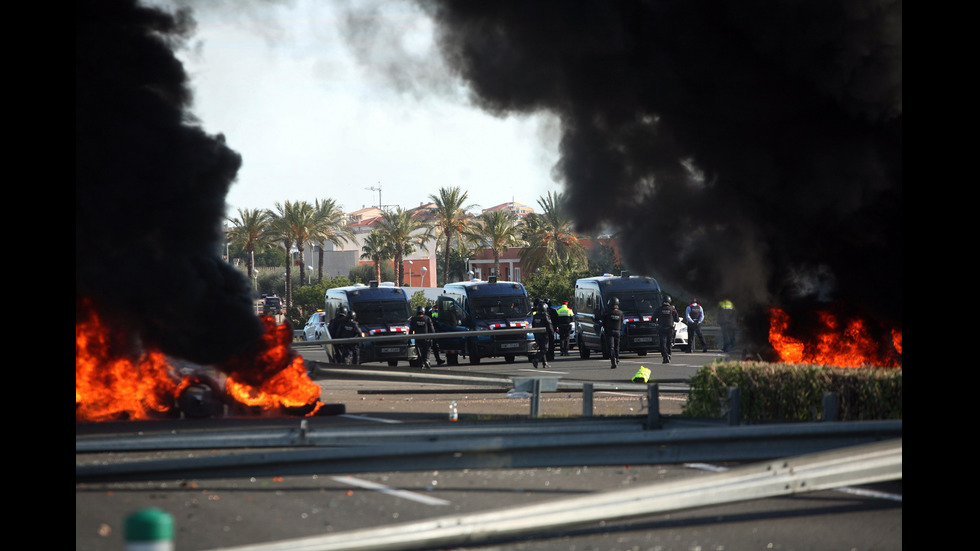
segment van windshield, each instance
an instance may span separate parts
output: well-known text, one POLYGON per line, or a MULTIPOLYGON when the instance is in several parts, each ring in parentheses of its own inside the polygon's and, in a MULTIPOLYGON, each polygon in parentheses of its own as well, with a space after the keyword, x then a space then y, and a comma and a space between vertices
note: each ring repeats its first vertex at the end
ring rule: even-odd
POLYGON ((613 293, 609 298, 610 301, 614 297, 619 299, 619 309, 625 312, 653 313, 660 303, 660 294, 656 292, 643 291, 641 292, 621 292, 613 293))
POLYGON ((524 296, 483 296, 471 299, 472 312, 474 317, 482 319, 524 317, 526 317, 531 310, 529 300, 524 296))
POLYGON ((360 301, 351 303, 351 308, 356 313, 358 324, 380 324, 405 322, 411 317, 409 303, 401 301, 360 301))

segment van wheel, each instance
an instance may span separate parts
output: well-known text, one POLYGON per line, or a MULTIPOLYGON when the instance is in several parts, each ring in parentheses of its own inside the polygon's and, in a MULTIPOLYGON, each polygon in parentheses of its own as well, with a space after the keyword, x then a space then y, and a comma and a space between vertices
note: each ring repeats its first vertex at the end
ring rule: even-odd
POLYGON ((476 365, 480 364, 481 358, 478 354, 474 353, 469 356, 469 363, 472 365, 476 365))
POLYGON ((398 363, 398 361, 396 360, 390 360, 387 362, 389 367, 396 367, 398 363))
POLYGON ((514 363, 516 357, 514 356, 516 355, 505 355, 504 358, 507 364, 508 363, 514 363))
POLYGON ((585 345, 584 341, 580 341, 577 346, 579 351, 579 355, 581 359, 589 359, 590 355, 590 350, 585 345))
POLYGON ((637 352, 639 356, 646 356, 648 351, 644 350, 641 350, 637 352))
POLYGON ((458 356, 458 354, 454 353, 447 353, 446 355, 447 365, 454 366, 459 365, 458 356))

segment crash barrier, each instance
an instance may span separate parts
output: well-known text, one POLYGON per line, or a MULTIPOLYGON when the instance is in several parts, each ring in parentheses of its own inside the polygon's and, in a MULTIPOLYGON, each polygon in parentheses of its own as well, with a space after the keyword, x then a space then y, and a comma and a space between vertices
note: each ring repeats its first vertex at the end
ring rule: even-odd
POLYGON ((568 533, 569 529, 691 509, 902 479, 902 438, 749 464, 701 476, 652 483, 626 489, 555 500, 518 507, 447 516, 423 520, 252 545, 246 548, 252 551, 276 551, 284 549, 315 549, 321 551, 442 549, 476 545, 556 532, 568 533))
MULTIPOLYGON (((522 468, 583 465, 672 464, 695 462, 756 461, 828 450, 902 437, 902 421, 855 421, 832 423, 788 423, 733 426, 679 425, 670 430, 646 430, 643 422, 634 418, 594 418, 587 420, 555 420, 500 423, 467 421, 375 426, 339 427, 332 425, 317 427, 303 419, 293 427, 277 429, 280 435, 303 443, 287 449, 240 450, 256 447, 256 430, 264 431, 269 438, 275 430, 241 425, 215 432, 192 430, 153 434, 154 449, 217 449, 239 448, 230 452, 161 459, 120 459, 112 463, 95 458, 86 463, 84 454, 76 457, 76 482, 231 478, 241 476, 276 476, 389 471, 394 464, 401 471, 421 471, 439 469, 522 468)), ((138 446, 152 435, 76 437, 76 454, 82 441, 89 443, 85 451, 111 450, 116 452, 138 446)), ((281 438, 277 445, 288 447, 281 438)), ((277 444, 270 438, 268 448, 277 444)))

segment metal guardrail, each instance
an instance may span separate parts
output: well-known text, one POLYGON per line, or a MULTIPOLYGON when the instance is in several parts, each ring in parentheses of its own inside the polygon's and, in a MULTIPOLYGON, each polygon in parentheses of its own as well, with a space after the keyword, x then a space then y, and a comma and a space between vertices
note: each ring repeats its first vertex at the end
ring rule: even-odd
POLYGON ((722 472, 675 481, 649 484, 622 490, 569 498, 526 506, 429 519, 421 521, 268 543, 233 547, 214 551, 281 551, 299 549, 314 551, 396 550, 449 548, 517 537, 603 522, 608 522, 673 511, 892 480, 902 479, 902 441, 900 437, 893 440, 747 465, 722 472))
MULTIPOLYGON (((497 427, 486 425, 467 423, 473 433, 437 436, 449 423, 429 426, 428 439, 417 438, 424 426, 411 425, 414 437, 398 436, 398 428, 358 444, 158 460, 128 461, 112 464, 76 464, 76 482, 158 480, 369 472, 390 470, 393 464, 403 471, 442 469, 517 468, 584 465, 671 464, 690 462, 753 461, 803 454, 902 437, 902 421, 870 421, 866 422, 804 423, 757 426, 698 427, 654 430, 640 430, 620 422, 607 424, 606 430, 579 430, 573 421, 561 430, 553 424, 543 431, 535 431, 532 424, 523 424, 520 434, 505 434, 497 427)), ((348 431, 365 433, 365 428, 359 427, 348 431)))

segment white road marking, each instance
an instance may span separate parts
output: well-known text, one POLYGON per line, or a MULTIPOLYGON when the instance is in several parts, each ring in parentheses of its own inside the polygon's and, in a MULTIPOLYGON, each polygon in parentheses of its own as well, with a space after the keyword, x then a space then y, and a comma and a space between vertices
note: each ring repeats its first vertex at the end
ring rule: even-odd
POLYGON ((402 421, 382 418, 378 418, 370 417, 348 414, 343 414, 340 416, 352 419, 364 420, 373 421, 381 423, 385 423, 398 424, 402 423, 402 421))
POLYGON ((350 477, 332 477, 333 480, 346 484, 380 492, 428 505, 450 505, 449 501, 420 494, 403 490, 400 490, 366 480, 350 477))

